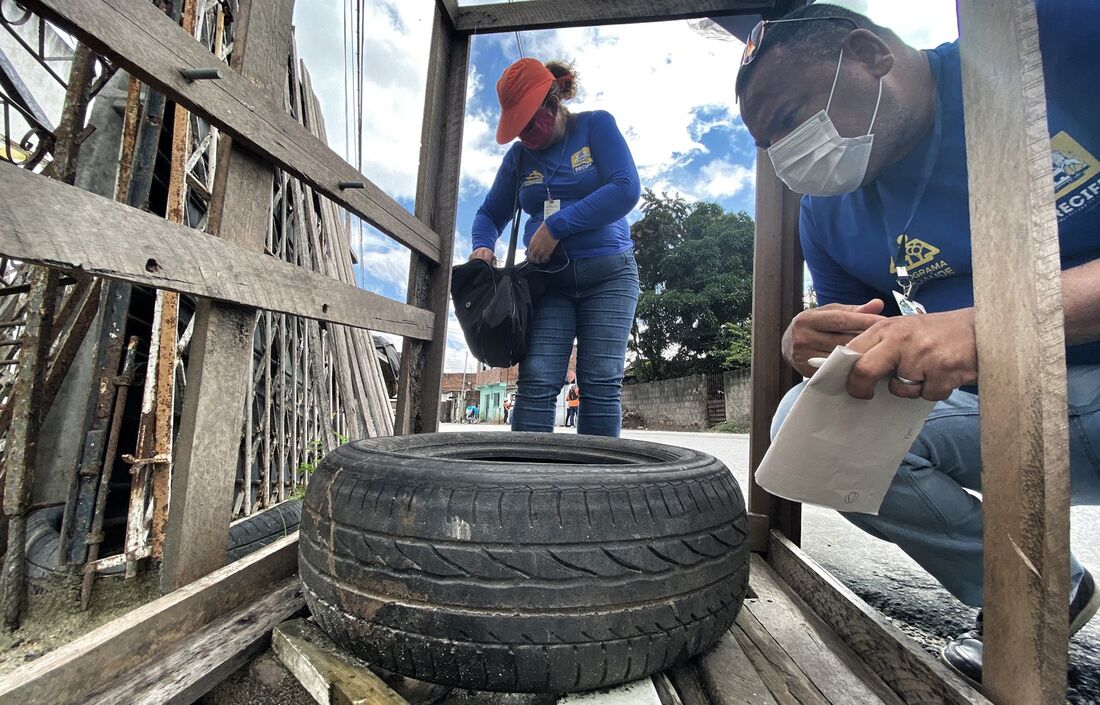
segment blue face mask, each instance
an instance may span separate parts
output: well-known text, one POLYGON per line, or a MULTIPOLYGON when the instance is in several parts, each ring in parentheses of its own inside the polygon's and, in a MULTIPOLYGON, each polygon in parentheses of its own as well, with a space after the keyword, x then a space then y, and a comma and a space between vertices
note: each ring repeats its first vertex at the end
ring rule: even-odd
POLYGON ((882 97, 882 78, 879 79, 878 95, 867 134, 859 137, 847 138, 841 137, 828 114, 838 79, 843 58, 842 50, 826 108, 814 115, 767 150, 777 175, 793 192, 818 196, 832 196, 851 192, 860 187, 866 174, 873 145, 872 131, 882 97))

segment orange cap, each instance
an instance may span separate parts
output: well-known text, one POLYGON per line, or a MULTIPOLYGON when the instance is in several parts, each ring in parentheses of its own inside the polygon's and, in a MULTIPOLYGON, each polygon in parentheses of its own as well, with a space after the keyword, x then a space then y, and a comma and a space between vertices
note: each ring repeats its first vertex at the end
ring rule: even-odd
POLYGON ((538 60, 530 58, 523 58, 510 65, 503 73, 497 83, 498 96, 501 107, 501 114, 496 136, 498 144, 505 144, 515 139, 530 121, 544 101, 549 90, 555 79, 552 73, 538 60))

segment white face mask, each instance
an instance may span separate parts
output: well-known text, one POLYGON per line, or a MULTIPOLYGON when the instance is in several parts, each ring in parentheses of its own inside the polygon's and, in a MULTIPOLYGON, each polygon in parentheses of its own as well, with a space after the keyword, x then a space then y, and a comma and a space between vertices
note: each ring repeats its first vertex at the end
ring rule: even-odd
POLYGON ((872 131, 882 95, 882 78, 879 79, 878 96, 867 135, 847 139, 840 136, 828 114, 840 71, 843 55, 843 49, 826 108, 810 118, 786 136, 771 146, 768 151, 777 175, 793 192, 818 196, 832 196, 852 192, 862 184, 868 165, 873 143, 872 131))

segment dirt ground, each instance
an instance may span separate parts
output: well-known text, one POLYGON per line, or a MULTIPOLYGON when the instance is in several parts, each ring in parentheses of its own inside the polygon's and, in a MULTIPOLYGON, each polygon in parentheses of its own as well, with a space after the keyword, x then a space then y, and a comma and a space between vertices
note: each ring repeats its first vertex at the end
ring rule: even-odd
POLYGON ((130 581, 124 581, 120 578, 108 577, 96 581, 89 611, 81 612, 79 608, 79 580, 70 576, 47 588, 33 582, 29 591, 28 614, 21 627, 13 633, 0 628, 0 676, 31 662, 52 650, 160 596, 157 575, 144 575, 130 581))

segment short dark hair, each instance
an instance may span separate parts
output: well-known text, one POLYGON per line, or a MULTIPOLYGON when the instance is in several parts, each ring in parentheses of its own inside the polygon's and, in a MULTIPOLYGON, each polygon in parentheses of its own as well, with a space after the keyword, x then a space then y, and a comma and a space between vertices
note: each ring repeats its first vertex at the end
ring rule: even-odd
POLYGON ((866 16, 836 5, 821 3, 815 3, 787 13, 782 19, 793 19, 813 17, 841 17, 846 21, 790 22, 772 24, 767 27, 764 41, 754 62, 740 68, 736 79, 735 90, 738 97, 742 97, 755 67, 759 64, 760 56, 779 46, 785 46, 797 52, 800 58, 811 60, 837 59, 841 42, 855 28, 867 29, 881 36, 893 34, 889 30, 874 23, 866 16))

